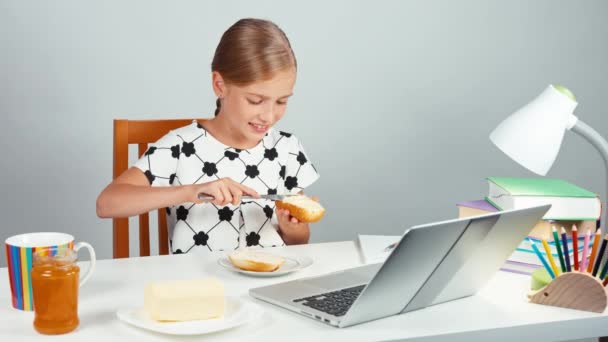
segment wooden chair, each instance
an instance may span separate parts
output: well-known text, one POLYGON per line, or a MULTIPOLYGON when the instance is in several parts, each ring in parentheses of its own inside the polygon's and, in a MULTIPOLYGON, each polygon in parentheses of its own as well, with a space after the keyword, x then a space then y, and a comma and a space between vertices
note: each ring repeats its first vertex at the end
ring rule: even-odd
MULTIPOLYGON (((191 124, 192 119, 178 119, 174 120, 114 120, 113 153, 113 180, 129 168, 128 148, 130 144, 138 144, 138 156, 142 156, 148 148, 148 144, 155 142, 171 130, 191 124)), ((113 218, 113 258, 129 258, 129 218, 113 218)), ((140 256, 150 256, 149 222, 149 213, 139 215, 139 246, 140 256)), ((158 212, 158 239, 159 255, 168 255, 168 234, 165 208, 160 208, 158 212)))

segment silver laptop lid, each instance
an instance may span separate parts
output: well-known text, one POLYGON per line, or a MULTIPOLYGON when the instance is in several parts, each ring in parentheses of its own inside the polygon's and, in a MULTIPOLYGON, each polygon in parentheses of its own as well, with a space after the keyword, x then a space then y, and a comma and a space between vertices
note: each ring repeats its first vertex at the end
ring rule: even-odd
POLYGON ((344 327, 417 309, 441 302, 474 294, 481 286, 490 279, 538 221, 549 209, 550 205, 493 213, 475 217, 446 221, 413 227, 402 237, 399 243, 338 325, 344 327))

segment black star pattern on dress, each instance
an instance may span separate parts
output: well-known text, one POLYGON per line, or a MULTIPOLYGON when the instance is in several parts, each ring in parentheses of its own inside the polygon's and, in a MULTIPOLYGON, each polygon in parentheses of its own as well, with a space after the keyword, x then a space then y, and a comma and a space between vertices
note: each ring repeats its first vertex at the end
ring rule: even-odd
POLYGON ((264 157, 270 160, 270 161, 274 161, 274 159, 278 157, 278 153, 276 149, 274 147, 270 149, 265 149, 264 157))
POLYGON ((177 249, 173 254, 183 254, 182 250, 181 249, 177 249))
POLYGON ((288 138, 292 136, 292 134, 290 133, 285 132, 281 131, 278 133, 281 133, 279 134, 288 138))
POLYGON ((268 219, 271 219, 273 215, 273 210, 270 206, 266 205, 263 209, 263 210, 265 214, 268 219))
MULTIPOLYGON (((258 203, 254 201, 249 202, 243 202, 243 205, 250 205, 248 204, 254 205, 258 207, 263 211, 266 216, 265 222, 264 220, 261 224, 257 230, 253 227, 249 227, 254 230, 246 235, 247 246, 256 245, 262 247, 270 247, 260 244, 261 236, 261 232, 266 226, 266 229, 275 229, 272 224, 268 224, 270 221, 274 212, 275 206, 271 207, 268 205, 263 206, 258 203)), ((281 245, 285 245, 284 243, 281 245)), ((242 217, 242 210, 241 215, 242 217)))
POLYGON ((277 194, 277 190, 275 187, 274 189, 270 188, 269 188, 267 192, 268 195, 275 195, 277 194))
POLYGON ((226 150, 224 153, 224 156, 228 158, 228 159, 232 161, 239 157, 239 153, 234 152, 226 150))
POLYGON ((260 235, 255 232, 249 232, 251 233, 247 234, 246 239, 247 247, 259 245, 260 235))
POLYGON ((285 179, 286 173, 286 166, 284 165, 282 165, 280 170, 279 175, 282 179, 285 179))
POLYGON ((245 174, 251 178, 253 178, 257 177, 260 173, 258 169, 257 165, 247 165, 246 167, 245 174))
POLYGON ((285 180, 285 186, 288 190, 292 190, 292 189, 297 187, 298 186, 298 182, 297 177, 287 176, 285 180))
POLYGON ((234 212, 228 207, 226 206, 218 210, 218 214, 220 222, 221 221, 229 221, 232 219, 234 212))
POLYGON ((181 220, 185 221, 187 218, 189 212, 188 208, 187 210, 184 206, 179 206, 177 210, 176 211, 176 216, 178 221, 181 220))
POLYGON ((185 142, 183 142, 182 147, 182 153, 183 153, 187 156, 185 157, 189 157, 192 155, 196 153, 195 146, 194 148, 194 143, 190 142, 191 143, 185 142))
POLYGON ((180 151, 180 145, 176 145, 171 147, 172 155, 173 158, 179 159, 180 151))
POLYGON ((193 238, 195 245, 199 246, 201 245, 206 246, 208 241, 209 237, 206 233, 201 231, 194 235, 193 238))
POLYGON ((171 215, 171 209, 168 207, 164 208, 166 209, 166 213, 167 215, 171 215))
POLYGON ((300 151, 297 157, 297 161, 301 164, 299 165, 304 165, 307 161, 307 159, 303 152, 300 151))
POLYGON ((155 176, 152 174, 150 170, 146 170, 144 173, 148 180, 151 185, 155 179, 155 176))
POLYGON ((149 147, 145 154, 147 156, 152 155, 155 151, 158 148, 156 147, 153 146, 149 147))
POLYGON ((175 173, 174 173, 170 175, 169 182, 170 185, 173 185, 174 181, 175 181, 176 175, 175 173))
POLYGON ((203 165, 202 171, 208 176, 212 176, 218 173, 218 170, 215 163, 208 162, 204 162, 204 167, 203 165))

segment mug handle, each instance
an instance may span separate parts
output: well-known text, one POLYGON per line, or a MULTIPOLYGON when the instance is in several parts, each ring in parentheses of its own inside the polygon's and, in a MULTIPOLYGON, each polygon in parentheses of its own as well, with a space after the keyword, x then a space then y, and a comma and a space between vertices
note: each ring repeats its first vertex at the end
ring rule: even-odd
POLYGON ((79 242, 75 244, 73 248, 76 252, 83 247, 85 247, 88 251, 90 255, 90 264, 85 274, 81 276, 80 281, 79 287, 80 287, 86 283, 86 282, 90 277, 94 271, 95 269, 96 259, 96 255, 94 250, 92 246, 89 244, 85 242, 79 242))

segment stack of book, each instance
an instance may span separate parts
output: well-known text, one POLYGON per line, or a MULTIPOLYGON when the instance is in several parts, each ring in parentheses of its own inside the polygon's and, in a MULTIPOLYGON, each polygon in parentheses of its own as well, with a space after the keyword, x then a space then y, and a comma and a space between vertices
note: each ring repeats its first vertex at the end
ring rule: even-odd
MULTIPOLYGON (((515 178, 489 177, 489 195, 484 199, 457 203, 460 218, 481 215, 503 210, 519 209, 544 204, 552 204, 551 208, 547 213, 531 230, 527 237, 538 243, 543 239, 547 241, 554 257, 557 257, 557 252, 551 231, 553 226, 559 231, 563 226, 570 237, 572 227, 576 226, 579 233, 577 244, 580 256, 584 245, 583 236, 588 230, 594 233, 599 224, 599 219, 601 212, 601 203, 596 194, 562 180, 541 178, 515 178)), ((529 240, 525 239, 507 260, 502 270, 512 272, 530 274, 536 269, 542 266, 530 245, 529 240)), ((571 259, 573 252, 571 238, 568 242, 571 259)))

